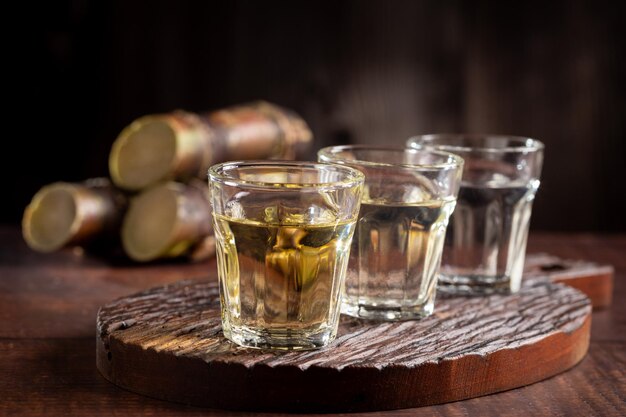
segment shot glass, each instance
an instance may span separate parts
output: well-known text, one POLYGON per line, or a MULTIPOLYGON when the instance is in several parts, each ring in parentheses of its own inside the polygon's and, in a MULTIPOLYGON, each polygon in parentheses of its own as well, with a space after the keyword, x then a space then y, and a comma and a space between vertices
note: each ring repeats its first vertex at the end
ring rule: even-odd
POLYGON ((544 145, 538 140, 520 137, 489 135, 448 134, 436 134, 412 137, 407 144, 414 149, 441 150, 456 153, 466 161, 456 209, 448 227, 439 282, 439 291, 456 294, 475 294, 514 293, 520 289, 533 200, 540 183, 539 178, 542 165, 544 145))
POLYGON ((208 171, 215 230, 218 274, 220 287, 223 332, 226 338, 244 347, 267 348, 289 350, 312 349, 323 347, 332 341, 336 335, 340 310, 341 289, 344 283, 351 241, 358 214, 364 176, 357 170, 342 166, 309 162, 250 161, 246 162, 228 162, 212 166, 208 171))
POLYGON ((403 320, 425 317, 433 312, 437 279, 446 227, 450 215, 454 209, 460 182, 463 162, 460 157, 446 152, 372 147, 355 145, 323 148, 318 153, 319 160, 357 168, 365 174, 365 185, 348 267, 342 312, 355 317, 379 320, 403 320))

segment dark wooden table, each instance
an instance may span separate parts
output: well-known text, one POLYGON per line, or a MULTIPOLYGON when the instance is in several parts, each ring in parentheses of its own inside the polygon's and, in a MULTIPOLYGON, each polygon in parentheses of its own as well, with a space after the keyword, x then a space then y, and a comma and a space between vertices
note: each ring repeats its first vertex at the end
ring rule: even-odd
MULTIPOLYGON (((164 416, 251 415, 255 414, 195 408, 144 397, 118 388, 101 377, 95 366, 95 316, 99 306, 115 298, 147 288, 187 278, 216 277, 214 261, 201 264, 168 263, 146 266, 123 264, 112 266, 100 260, 70 251, 49 255, 34 254, 24 245, 17 227, 0 226, 0 415, 127 416, 151 415, 164 416)), ((567 258, 585 259, 615 265, 615 286, 613 307, 593 313, 592 336, 589 354, 580 364, 568 372, 530 386, 480 398, 424 408, 372 413, 367 415, 440 416, 492 415, 497 416, 626 416, 626 235, 601 236, 589 234, 568 235, 535 233, 530 237, 529 248, 532 252, 543 251, 567 258)))

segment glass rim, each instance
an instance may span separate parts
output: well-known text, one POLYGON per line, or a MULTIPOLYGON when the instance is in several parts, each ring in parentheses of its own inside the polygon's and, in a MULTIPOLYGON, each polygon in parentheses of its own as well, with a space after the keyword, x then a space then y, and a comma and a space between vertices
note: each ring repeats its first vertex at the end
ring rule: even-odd
POLYGON ((457 151, 469 152, 474 151, 493 153, 532 152, 541 152, 546 146, 540 141, 530 137, 501 134, 445 133, 437 133, 431 134, 416 135, 412 136, 407 140, 406 144, 413 149, 424 149, 414 146, 424 142, 438 149, 452 152, 457 151), (466 139, 470 141, 483 142, 488 139, 500 139, 515 143, 508 146, 500 147, 450 144, 434 142, 439 139, 454 139, 452 140, 466 139))
POLYGON ((356 164, 368 167, 395 167, 416 169, 429 170, 443 169, 463 167, 464 161, 460 156, 450 152, 440 150, 422 149, 407 147, 402 148, 398 147, 391 147, 367 145, 336 145, 322 148, 317 153, 319 158, 328 158, 322 162, 345 164, 356 164), (448 162, 428 164, 397 163, 379 162, 360 159, 337 158, 331 151, 335 151, 356 150, 366 150, 387 152, 420 153, 426 153, 448 158, 448 162))
POLYGON ((241 160, 237 161, 229 161, 216 164, 210 167, 208 171, 209 182, 214 181, 223 184, 237 187, 264 190, 281 190, 285 191, 294 190, 315 191, 351 188, 364 183, 365 176, 362 172, 354 168, 338 164, 310 161, 276 160, 241 160), (296 182, 279 182, 247 180, 227 175, 226 169, 230 168, 232 170, 243 168, 264 168, 284 168, 284 172, 287 173, 289 168, 310 168, 321 172, 322 168, 345 174, 345 178, 337 181, 300 183, 296 182))

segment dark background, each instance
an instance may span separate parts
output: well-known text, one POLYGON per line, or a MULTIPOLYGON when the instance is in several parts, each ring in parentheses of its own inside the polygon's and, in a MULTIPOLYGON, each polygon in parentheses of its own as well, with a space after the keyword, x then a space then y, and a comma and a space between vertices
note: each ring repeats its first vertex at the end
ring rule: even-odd
POLYGON ((14 133, 6 133, 3 172, 9 198, 0 205, 0 222, 17 224, 30 197, 43 185, 57 180, 74 181, 107 174, 108 149, 122 128, 141 115, 178 109, 202 111, 262 98, 296 110, 308 121, 316 136, 315 148, 334 143, 402 143, 412 134, 440 132, 486 132, 532 136, 546 142, 546 154, 542 182, 533 213, 533 228, 545 230, 626 231, 625 145, 626 135, 626 8, 623 2, 581 1, 517 2, 413 1, 256 1, 186 2, 182 1, 48 2, 36 6, 24 1, 18 32, 6 38, 5 77, 8 104, 15 110, 9 121, 14 133), (6 167, 16 161, 19 169, 6 167))

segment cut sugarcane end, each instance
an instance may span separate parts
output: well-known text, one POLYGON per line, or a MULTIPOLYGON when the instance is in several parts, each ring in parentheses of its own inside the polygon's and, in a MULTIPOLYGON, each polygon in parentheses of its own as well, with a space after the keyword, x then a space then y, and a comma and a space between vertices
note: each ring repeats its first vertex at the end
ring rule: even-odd
POLYGON ((147 116, 137 120, 123 130, 113 145, 109 160, 109 165, 111 176, 115 184, 121 188, 132 190, 137 190, 145 188, 167 178, 171 173, 176 156, 177 148, 177 132, 167 116, 147 116))
POLYGON ((144 262, 171 255, 171 248, 176 230, 178 210, 177 192, 166 185, 160 185, 144 192, 132 200, 122 227, 122 241, 125 252, 131 259, 144 262))
POLYGON ((70 184, 57 183, 42 188, 34 197, 24 213, 22 224, 23 236, 28 246, 37 251, 44 252, 51 252, 59 249, 66 245, 74 234, 78 224, 77 210, 74 189, 70 184))

